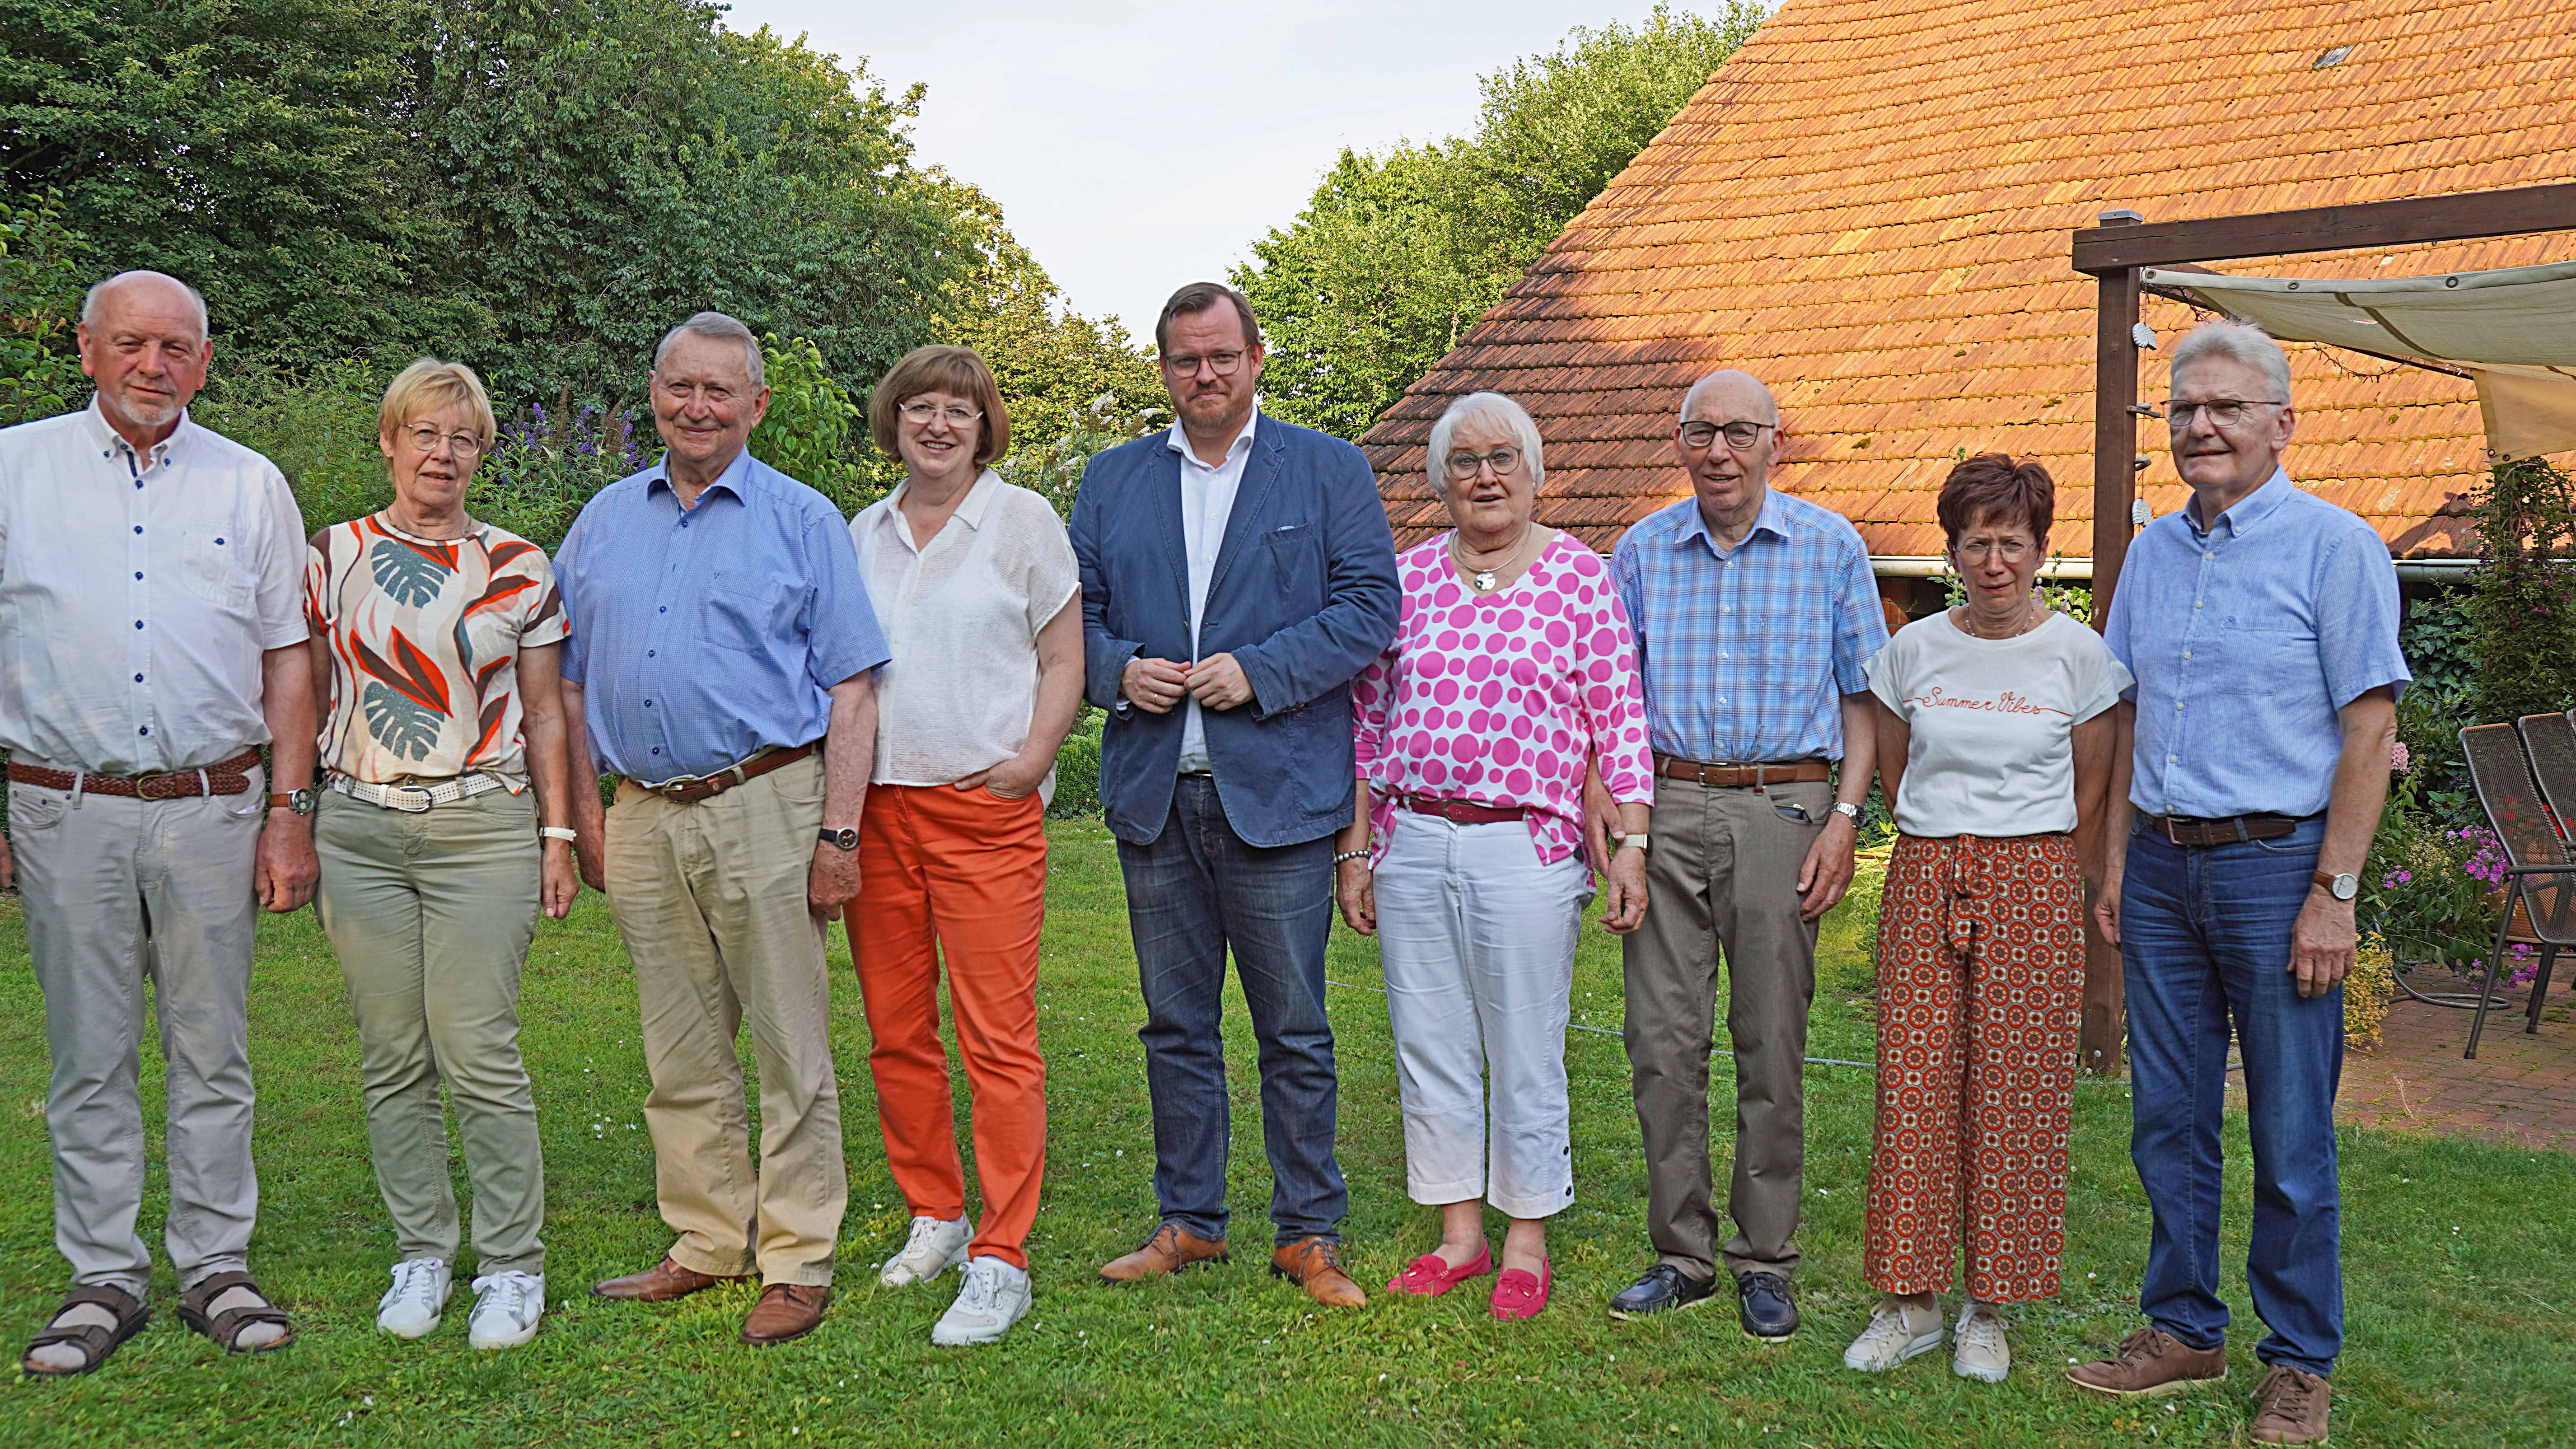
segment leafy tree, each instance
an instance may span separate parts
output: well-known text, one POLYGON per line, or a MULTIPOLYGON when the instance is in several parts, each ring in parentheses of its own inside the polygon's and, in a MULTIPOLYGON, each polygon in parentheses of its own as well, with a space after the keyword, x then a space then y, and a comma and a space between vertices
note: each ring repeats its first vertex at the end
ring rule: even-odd
POLYGON ((2576 482, 2542 458, 2494 464, 2487 483, 2470 500, 2482 560, 2470 575, 2463 605, 2477 666, 2467 701, 2478 720, 2493 721, 2565 709, 2576 703, 2576 482))
POLYGON ((1481 317, 1572 219, 1631 161, 1761 21, 1764 9, 1745 0, 1732 0, 1714 20, 1659 6, 1644 23, 1573 29, 1556 50, 1485 77, 1477 136, 1393 149, 1381 157, 1345 150, 1293 225, 1254 244, 1255 262, 1234 275, 1262 317, 1271 355, 1264 377, 1265 403, 1284 417, 1348 437, 1358 436, 1481 317))
POLYGON ((78 366, 75 330, 84 288, 85 245, 63 225, 59 197, 50 192, 16 206, 0 200, 0 427, 64 412, 84 399, 91 388, 78 366))

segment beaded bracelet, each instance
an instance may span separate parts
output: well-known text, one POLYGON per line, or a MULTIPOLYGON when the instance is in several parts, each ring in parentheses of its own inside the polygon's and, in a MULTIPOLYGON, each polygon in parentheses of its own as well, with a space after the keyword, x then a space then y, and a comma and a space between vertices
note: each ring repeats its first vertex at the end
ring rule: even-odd
POLYGON ((1336 868, 1339 864, 1354 860, 1366 860, 1372 852, 1366 849, 1336 853, 1331 860, 1336 868))

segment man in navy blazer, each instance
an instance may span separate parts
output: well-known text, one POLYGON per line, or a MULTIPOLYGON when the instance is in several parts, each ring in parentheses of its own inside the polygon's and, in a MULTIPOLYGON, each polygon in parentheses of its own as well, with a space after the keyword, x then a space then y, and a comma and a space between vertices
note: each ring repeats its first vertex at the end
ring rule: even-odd
POLYGON ((1231 288, 1199 282, 1168 300, 1155 332, 1176 426, 1091 460, 1070 524, 1082 575, 1088 698, 1107 711, 1099 789, 1119 849, 1148 1020, 1142 1029, 1155 1126, 1158 1226, 1139 1249, 1104 1266, 1105 1281, 1133 1281, 1225 1255, 1229 1107, 1219 1026, 1225 961, 1231 947, 1259 1046, 1265 1143, 1273 1171, 1274 1269, 1329 1306, 1359 1306, 1364 1296, 1338 1264, 1339 1227, 1349 1196, 1333 1154, 1337 1085, 1322 973, 1332 907, 1332 835, 1352 817, 1355 781, 1349 681, 1391 644, 1399 590, 1391 535, 1368 463, 1348 442, 1261 416, 1255 402, 1264 349, 1249 302, 1231 288))

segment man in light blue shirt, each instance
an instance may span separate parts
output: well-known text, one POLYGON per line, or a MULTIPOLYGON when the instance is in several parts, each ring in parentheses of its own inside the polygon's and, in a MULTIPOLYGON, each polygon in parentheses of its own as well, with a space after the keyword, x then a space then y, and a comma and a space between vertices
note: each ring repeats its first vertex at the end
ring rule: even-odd
POLYGON ((2256 1191, 2247 1284, 2270 1334, 2255 1351, 2267 1366, 2250 1435, 2256 1443, 2321 1443, 2327 1436, 2329 1382, 2342 1339, 2338 1176, 2332 1112, 2343 1048, 2342 980, 2354 961, 2356 881, 2385 801, 2397 694, 2411 677, 2398 647, 2399 591, 2385 544, 2361 518, 2297 489, 2278 463, 2294 429, 2287 356, 2255 327, 2215 321, 2193 330, 2175 350, 2168 418, 2176 466, 2194 493, 2185 510, 2156 521, 2131 544, 2106 621, 2105 641, 2138 681, 2121 709, 2131 775, 2114 794, 2096 922, 2122 948, 2132 1055, 2133 1154, 2154 1218, 2140 1307, 2149 1321, 2112 1358, 2069 1371, 2075 1383, 2111 1395, 2144 1393, 2224 1376, 2227 1310, 2220 1296, 2221 1121, 2231 1035, 2241 1043, 2256 1191))
POLYGON ((825 1310, 847 1190, 828 1017, 825 927, 859 891, 856 843, 876 731, 873 671, 889 657, 839 511, 823 496, 750 457, 746 442, 768 404, 760 345, 742 322, 702 312, 668 333, 657 351, 649 396, 668 451, 662 463, 607 488, 584 507, 556 561, 572 632, 562 665, 574 778, 595 778, 594 757, 621 778, 613 811, 591 790, 576 791, 577 853, 587 883, 604 891, 637 973, 660 1210, 678 1239, 655 1267, 596 1285, 598 1297, 661 1302, 758 1273, 763 1290, 740 1335, 744 1343, 772 1345, 811 1331, 825 1310), (752 1019, 763 1129, 755 1175, 735 1039, 745 1013, 752 1019))

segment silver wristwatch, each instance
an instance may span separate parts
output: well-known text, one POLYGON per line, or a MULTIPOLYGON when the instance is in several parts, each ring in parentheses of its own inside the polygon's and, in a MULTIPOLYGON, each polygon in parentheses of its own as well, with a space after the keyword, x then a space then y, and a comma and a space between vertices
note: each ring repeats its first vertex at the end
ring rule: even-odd
POLYGON ((1856 827, 1861 821, 1862 811, 1859 806, 1846 802, 1836 801, 1831 808, 1833 812, 1843 816, 1856 827))

